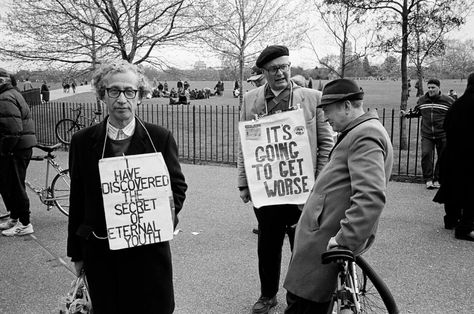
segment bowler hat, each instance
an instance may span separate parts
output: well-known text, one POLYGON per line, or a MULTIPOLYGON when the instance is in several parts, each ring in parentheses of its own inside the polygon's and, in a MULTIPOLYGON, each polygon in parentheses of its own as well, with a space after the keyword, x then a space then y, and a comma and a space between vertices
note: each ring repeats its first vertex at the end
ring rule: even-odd
POLYGON ((347 100, 363 100, 364 93, 359 87, 355 81, 347 79, 338 79, 330 82, 326 84, 322 92, 322 96, 320 104, 317 106, 319 107, 335 103, 340 101, 347 100))
POLYGON ((252 67, 251 72, 252 76, 250 76, 247 80, 247 82, 257 81, 262 78, 263 74, 263 71, 255 65, 255 66, 252 67))
POLYGON ((0 69, 0 77, 9 77, 9 74, 5 69, 1 68, 0 69))
POLYGON ((275 59, 282 56, 289 56, 289 51, 287 47, 286 46, 278 45, 270 45, 272 46, 267 46, 260 54, 258 58, 257 57, 256 66, 259 68, 263 68, 263 67, 266 63, 275 59))

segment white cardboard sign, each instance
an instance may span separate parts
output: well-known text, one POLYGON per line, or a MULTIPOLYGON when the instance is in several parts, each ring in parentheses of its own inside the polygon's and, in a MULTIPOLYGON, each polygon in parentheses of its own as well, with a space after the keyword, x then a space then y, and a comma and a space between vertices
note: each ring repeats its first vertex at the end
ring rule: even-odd
POLYGON ((99 169, 109 245, 111 250, 116 250, 166 241, 173 239, 173 221, 171 204, 173 200, 169 173, 161 153, 151 153, 147 154, 103 158, 99 162, 99 169))
POLYGON ((310 145, 303 110, 297 109, 262 117, 257 120, 239 122, 239 131, 246 174, 253 205, 257 208, 264 206, 282 204, 304 204, 307 199, 314 184, 314 172, 310 145))

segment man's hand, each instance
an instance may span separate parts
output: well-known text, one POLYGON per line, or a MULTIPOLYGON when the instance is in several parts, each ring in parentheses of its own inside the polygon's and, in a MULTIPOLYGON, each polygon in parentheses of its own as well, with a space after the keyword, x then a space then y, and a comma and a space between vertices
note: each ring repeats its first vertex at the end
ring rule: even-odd
POLYGON ((246 187, 240 190, 240 197, 244 203, 248 203, 251 199, 249 189, 250 188, 246 187))
POLYGON ((336 241, 335 237, 331 237, 329 241, 327 246, 327 250, 329 250, 339 246, 339 245, 336 241))
POLYGON ((84 262, 82 261, 76 261, 75 263, 74 261, 75 272, 76 270, 76 275, 79 277, 82 271, 84 262))

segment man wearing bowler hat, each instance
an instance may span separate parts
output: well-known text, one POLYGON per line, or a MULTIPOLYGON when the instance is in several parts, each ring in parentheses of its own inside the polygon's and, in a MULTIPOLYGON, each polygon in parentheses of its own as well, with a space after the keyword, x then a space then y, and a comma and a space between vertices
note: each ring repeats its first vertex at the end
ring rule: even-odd
MULTIPOLYGON (((273 45, 265 48, 258 57, 255 65, 262 70, 267 83, 246 93, 241 111, 241 121, 247 121, 255 118, 255 116, 269 115, 293 109, 299 105, 304 113, 312 157, 313 169, 316 177, 326 163, 329 153, 333 146, 333 140, 329 124, 325 122, 323 112, 316 106, 320 104, 321 92, 300 87, 290 81, 290 65, 288 48, 284 46, 273 45)), ((269 312, 271 308, 277 304, 276 295, 279 289, 282 247, 285 235, 289 235, 290 247, 293 247, 294 228, 302 212, 298 205, 283 204, 283 205, 262 206, 254 209, 258 224, 258 263, 261 288, 261 295, 252 308, 252 313, 259 314, 269 312)), ((240 191, 240 196, 244 203, 248 203, 251 199, 246 176, 242 151, 240 151, 238 161, 238 187, 240 191)))
POLYGON ((367 250, 374 240, 380 215, 385 205, 387 184, 391 173, 393 158, 393 149, 388 134, 374 111, 365 112, 363 108, 363 93, 355 81, 344 79, 339 79, 327 83, 323 90, 321 102, 318 107, 323 109, 325 118, 338 134, 336 143, 329 157, 329 161, 317 178, 313 189, 303 209, 296 231, 293 254, 284 285, 287 290, 287 308, 285 314, 302 313, 328 313, 331 296, 336 286, 337 268, 336 263, 321 264, 321 254, 327 250, 336 247, 346 248, 358 255, 367 250))

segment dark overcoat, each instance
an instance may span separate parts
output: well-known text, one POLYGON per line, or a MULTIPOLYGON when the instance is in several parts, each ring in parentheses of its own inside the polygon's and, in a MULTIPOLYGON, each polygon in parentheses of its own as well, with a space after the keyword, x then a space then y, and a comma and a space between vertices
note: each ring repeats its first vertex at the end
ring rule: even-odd
POLYGON ((448 112, 444 124, 444 128, 446 132, 447 144, 440 161, 440 181, 441 187, 433 200, 442 203, 456 204, 461 207, 467 208, 471 207, 472 201, 472 193, 474 190, 474 164, 472 154, 472 144, 469 143, 474 137, 474 128, 472 124, 472 118, 474 115, 474 86, 469 86, 461 97, 456 100, 448 112))
MULTIPOLYGON (((167 314, 174 312, 174 300, 171 253, 169 242, 164 242, 120 250, 110 251, 107 240, 97 238, 106 236, 106 224, 100 182, 98 163, 101 158, 106 136, 106 118, 103 122, 77 132, 71 140, 69 163, 71 179, 70 208, 68 231, 67 254, 74 261, 84 261, 84 267, 89 286, 95 314, 100 313, 152 313, 167 314)), ((162 127, 142 122, 150 134, 157 152, 161 152, 166 163, 170 176, 176 214, 181 210, 185 197, 187 187, 178 159, 177 147, 171 132, 162 127)), ((150 139, 141 123, 136 119, 136 128, 126 155, 133 155, 154 152, 150 139)))

